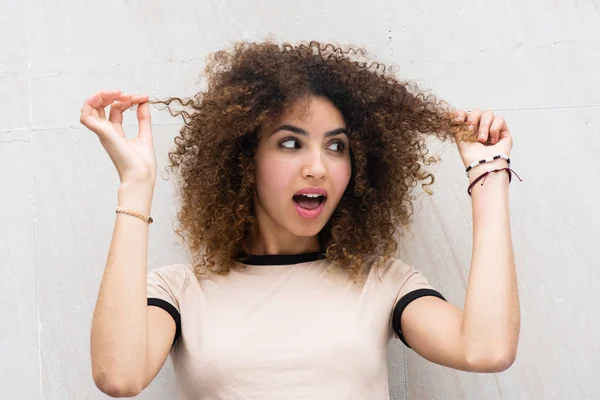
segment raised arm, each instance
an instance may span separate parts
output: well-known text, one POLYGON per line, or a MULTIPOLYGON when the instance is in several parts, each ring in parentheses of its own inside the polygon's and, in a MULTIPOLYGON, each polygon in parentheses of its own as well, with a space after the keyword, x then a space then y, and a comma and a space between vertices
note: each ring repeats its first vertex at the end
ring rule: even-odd
MULTIPOLYGON (((509 182, 507 171, 500 171, 488 175, 483 186, 478 181, 472 189, 473 241, 472 258, 464 310, 431 296, 419 298, 408 305, 402 314, 400 324, 407 343, 418 353, 432 362, 458 369, 477 372, 496 372, 505 370, 515 361, 520 327, 520 312, 515 264, 510 227, 509 208, 509 182)), ((479 134, 477 143, 459 143, 459 150, 466 167, 474 161, 500 154, 509 155, 512 145, 512 138, 503 117, 495 117, 490 111, 482 112, 478 109, 468 114, 460 110, 456 117, 462 121, 467 121, 479 134)), ((507 167, 506 160, 499 159, 478 166, 469 172, 469 184, 486 171, 507 167)))
MULTIPOLYGON (((91 350, 92 372, 95 383, 102 392, 114 397, 130 397, 137 394, 150 383, 164 363, 175 335, 175 323, 169 314, 160 308, 147 306, 147 255, 149 222, 131 215, 119 213, 116 218, 112 239, 92 321, 91 336, 91 350)), ((86 100, 81 111, 80 121, 97 135, 118 171, 121 182, 118 192, 118 205, 150 216, 156 173, 156 159, 152 141, 150 114, 146 96, 134 96, 113 91, 96 93, 86 100), (139 135, 130 141, 125 136, 122 126, 122 112, 138 103, 139 135), (107 120, 103 109, 110 105, 110 114, 107 120)))

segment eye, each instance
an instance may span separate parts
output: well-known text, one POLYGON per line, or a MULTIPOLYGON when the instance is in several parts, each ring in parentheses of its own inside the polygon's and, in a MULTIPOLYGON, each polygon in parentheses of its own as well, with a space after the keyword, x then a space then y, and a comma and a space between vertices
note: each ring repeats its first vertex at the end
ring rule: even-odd
POLYGON ((345 143, 341 141, 336 141, 331 144, 333 145, 339 145, 338 150, 334 150, 334 151, 342 153, 345 149, 345 143))
MULTIPOLYGON (((300 148, 300 142, 296 139, 291 137, 287 137, 283 141, 279 143, 280 147, 281 147, 288 150, 292 150, 300 148), (291 145, 293 146, 285 145, 285 143, 294 143, 298 145, 299 146, 291 145)), ((343 153, 345 150, 346 146, 344 142, 338 140, 331 143, 330 146, 334 145, 338 145, 338 146, 337 150, 332 150, 335 152, 339 153, 343 153)))
POLYGON ((296 139, 290 137, 285 139, 280 144, 280 146, 286 149, 291 149, 289 150, 296 148, 294 147, 285 146, 284 143, 292 142, 299 143, 296 139))

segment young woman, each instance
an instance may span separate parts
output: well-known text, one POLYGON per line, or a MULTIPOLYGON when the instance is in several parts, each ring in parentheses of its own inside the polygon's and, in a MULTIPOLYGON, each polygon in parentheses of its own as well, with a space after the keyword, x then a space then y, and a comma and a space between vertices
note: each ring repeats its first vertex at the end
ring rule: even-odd
POLYGON ((394 336, 431 362, 466 371, 491 372, 506 370, 515 359, 520 322, 515 266, 509 222, 508 188, 512 171, 508 168, 512 139, 504 119, 488 111, 457 111, 387 72, 380 64, 363 62, 363 49, 346 50, 314 42, 297 45, 268 43, 237 43, 233 49, 212 54, 207 65, 208 89, 191 99, 172 98, 153 102, 166 105, 173 115, 181 115, 185 123, 169 156, 171 168, 177 171, 179 194, 178 232, 187 242, 193 263, 164 266, 147 273, 147 241, 156 171, 148 97, 113 91, 96 93, 84 102, 80 122, 96 133, 118 170, 120 181, 116 224, 94 314, 91 335, 92 372, 96 384, 106 395, 134 396, 151 382, 171 353, 182 399, 389 399, 385 345, 394 336), (414 187, 420 183, 428 193, 434 177, 423 167, 434 161, 425 145, 425 137, 431 135, 456 142, 468 174, 473 213, 473 254, 464 310, 445 301, 420 272, 395 257, 397 246, 394 233, 410 224, 414 187), (140 134, 129 141, 122 132, 122 112, 136 104, 140 134), (174 112, 169 106, 175 101, 186 109, 174 112), (103 109, 110 105, 108 120, 103 109))

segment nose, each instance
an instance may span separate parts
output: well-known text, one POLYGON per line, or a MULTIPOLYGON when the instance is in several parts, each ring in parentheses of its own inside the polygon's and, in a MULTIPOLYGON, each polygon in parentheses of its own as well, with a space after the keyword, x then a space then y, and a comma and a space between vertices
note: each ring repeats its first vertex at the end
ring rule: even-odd
POLYGON ((302 172, 303 177, 310 177, 316 179, 320 179, 324 178, 327 174, 327 168, 323 160, 323 156, 320 152, 318 153, 312 153, 307 159, 304 165, 302 172))

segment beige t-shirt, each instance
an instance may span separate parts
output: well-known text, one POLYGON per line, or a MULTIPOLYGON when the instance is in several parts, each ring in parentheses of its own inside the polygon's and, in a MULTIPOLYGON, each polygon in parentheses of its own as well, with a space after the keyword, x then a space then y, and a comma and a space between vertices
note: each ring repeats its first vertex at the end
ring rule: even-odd
POLYGON ((434 290, 419 271, 396 259, 389 259, 379 268, 371 268, 365 281, 359 284, 352 281, 347 274, 329 262, 318 252, 294 255, 273 255, 251 256, 244 271, 232 271, 227 275, 208 274, 198 278, 189 265, 175 264, 153 270, 148 273, 148 304, 166 309, 175 319, 177 327, 176 338, 170 354, 177 378, 177 384, 181 399, 265 400, 276 399, 360 399, 377 400, 389 399, 386 351, 387 342, 395 335, 403 340, 399 326, 400 314, 409 302, 423 295, 443 296, 434 290))

